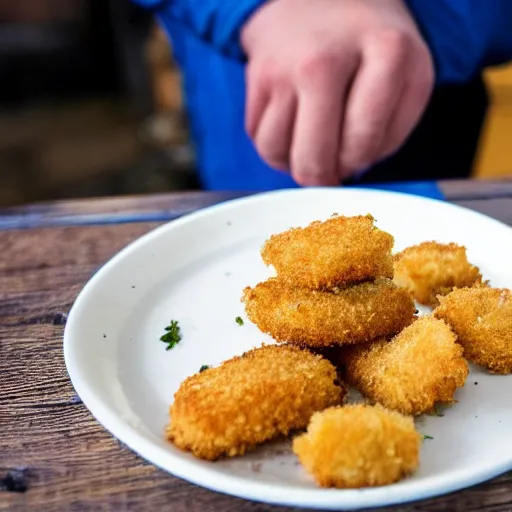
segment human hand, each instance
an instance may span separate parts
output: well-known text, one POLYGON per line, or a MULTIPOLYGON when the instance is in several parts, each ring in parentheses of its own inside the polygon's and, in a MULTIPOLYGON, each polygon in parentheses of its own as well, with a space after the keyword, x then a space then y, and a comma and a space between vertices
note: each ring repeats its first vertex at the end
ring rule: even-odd
POLYGON ((290 170, 294 179, 301 185, 337 185, 342 180, 392 154, 403 144, 419 120, 426 106, 433 87, 434 77, 432 58, 412 18, 402 0, 273 0, 263 5, 242 28, 241 41, 249 59, 247 71, 246 129, 262 158, 274 168, 290 170))

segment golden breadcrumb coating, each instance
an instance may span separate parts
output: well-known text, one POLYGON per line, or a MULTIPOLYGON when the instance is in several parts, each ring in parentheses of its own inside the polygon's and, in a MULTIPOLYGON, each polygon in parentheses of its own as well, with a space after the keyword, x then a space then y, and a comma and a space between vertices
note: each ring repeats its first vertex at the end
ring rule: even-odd
POLYGON ((456 342, 456 336, 443 321, 430 317, 421 317, 390 341, 382 339, 363 346, 348 347, 341 351, 340 358, 345 367, 347 381, 355 387, 365 396, 372 401, 405 414, 418 415, 432 410, 437 402, 451 403, 456 389, 464 385, 469 369, 461 348, 456 342))
POLYGON ((391 235, 375 227, 373 217, 368 215, 351 217, 335 216, 323 222, 317 221, 304 228, 294 228, 279 234, 273 235, 265 244, 262 250, 262 256, 265 263, 274 267, 279 277, 297 285, 314 289, 330 288, 334 286, 374 279, 378 277, 393 278, 393 262, 391 251, 395 240, 391 235))
POLYGON ((383 408, 360 404, 329 408, 312 416, 307 433, 296 437, 293 442, 293 449, 305 469, 314 476, 315 480, 323 487, 354 488, 386 485, 396 482, 415 471, 419 464, 419 455, 422 436, 416 431, 412 418, 383 408))
POLYGON ((445 320, 457 334, 459 342, 463 347, 465 357, 471 361, 487 368, 492 372, 502 374, 512 374, 512 291, 508 289, 502 289, 486 287, 471 288, 457 289, 441 300, 440 306, 434 311, 434 315, 445 320))
POLYGON ((394 267, 394 283, 411 291, 418 303, 428 306, 435 307, 438 303, 437 295, 447 295, 455 287, 467 287, 483 281, 478 268, 470 264, 467 259, 465 247, 453 243, 444 244, 431 241, 409 247, 395 256, 394 267))
POLYGON ((207 369, 186 379, 175 394, 173 403, 170 408, 171 423, 167 428, 167 436, 177 447, 191 452, 199 458, 214 460, 224 455, 231 456, 240 455, 266 441, 281 435, 286 435, 296 429, 305 428, 312 414, 327 407, 342 403, 346 391, 338 382, 335 367, 327 360, 306 350, 290 346, 264 346, 227 361, 218 367, 207 369))
POLYGON ((244 290, 243 302, 249 319, 257 325, 261 331, 267 333, 279 342, 288 342, 304 346, 317 347, 365 342, 379 337, 395 334, 412 321, 416 310, 409 292, 396 287, 391 280, 383 278, 334 291, 318 291, 290 286, 279 278, 273 278, 252 288, 248 287, 244 290))

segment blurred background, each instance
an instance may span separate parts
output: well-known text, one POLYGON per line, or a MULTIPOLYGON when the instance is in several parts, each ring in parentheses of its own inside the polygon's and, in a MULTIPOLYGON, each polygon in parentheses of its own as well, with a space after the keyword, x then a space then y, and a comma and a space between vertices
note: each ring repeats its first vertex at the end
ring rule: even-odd
MULTIPOLYGON (((147 12, 123 0, 0 0, 0 206, 52 199, 159 192, 198 188, 193 151, 190 144, 181 93, 179 71, 175 65, 167 39, 147 12)), ((473 171, 475 178, 507 176, 512 168, 512 67, 490 71, 486 76, 491 102, 473 171)))

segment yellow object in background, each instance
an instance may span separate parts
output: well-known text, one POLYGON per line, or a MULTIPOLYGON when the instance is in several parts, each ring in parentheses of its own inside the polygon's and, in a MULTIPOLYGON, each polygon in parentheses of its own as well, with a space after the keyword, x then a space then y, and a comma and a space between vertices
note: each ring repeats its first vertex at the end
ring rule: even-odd
POLYGON ((490 70, 485 74, 485 79, 488 86, 491 102, 483 132, 481 138, 480 145, 473 175, 478 178, 489 178, 512 177, 512 65, 504 67, 490 70))

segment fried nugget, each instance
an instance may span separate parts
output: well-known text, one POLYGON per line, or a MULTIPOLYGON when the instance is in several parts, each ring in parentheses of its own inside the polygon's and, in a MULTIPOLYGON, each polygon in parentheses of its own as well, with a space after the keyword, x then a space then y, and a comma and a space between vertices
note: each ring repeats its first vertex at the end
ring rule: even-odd
POLYGON ((265 244, 261 253, 265 263, 274 267, 279 277, 294 284, 313 289, 320 289, 384 277, 393 278, 393 263, 391 252, 394 242, 391 235, 375 227, 373 217, 369 215, 352 217, 335 216, 324 222, 317 221, 304 228, 294 228, 279 234, 273 235, 265 244))
POLYGON ((512 291, 508 289, 502 289, 486 287, 456 289, 447 296, 441 299, 441 304, 434 312, 435 316, 445 320, 457 334, 459 342, 463 347, 465 357, 471 361, 485 367, 494 373, 505 374, 512 374, 512 291))
POLYGON ((444 321, 431 317, 421 317, 390 341, 384 339, 362 346, 348 347, 340 351, 340 358, 345 367, 345 378, 366 397, 372 401, 405 414, 418 415, 432 410, 437 402, 451 403, 456 389, 464 385, 469 369, 461 347, 456 342, 456 336, 444 321))
POLYGON ((279 342, 288 342, 299 345, 317 347, 365 342, 383 336, 395 334, 412 321, 415 313, 415 306, 409 293, 396 287, 391 280, 383 278, 335 291, 318 291, 292 287, 278 278, 272 278, 252 288, 247 287, 242 298, 249 319, 257 325, 261 331, 267 333, 279 342))
POLYGON ((190 451, 197 457, 214 461, 223 455, 230 456, 240 455, 266 441, 281 435, 286 435, 294 430, 306 427, 312 414, 327 407, 340 404, 346 392, 343 386, 339 384, 335 367, 327 360, 306 350, 290 346, 265 346, 225 362, 219 367, 207 369, 186 379, 175 394, 170 410, 171 420, 166 432, 168 439, 181 449, 190 451))
POLYGON ((406 248, 406 249, 394 256, 394 283, 411 291, 418 303, 428 306, 435 307, 438 303, 437 295, 447 295, 455 287, 467 287, 483 281, 478 268, 468 262, 466 254, 466 248, 453 243, 445 244, 430 241, 406 248))
POLYGON ((322 487, 353 488, 387 485, 396 482, 415 471, 419 464, 420 445, 422 437, 416 430, 412 419, 394 411, 388 411, 383 408, 360 404, 331 408, 313 415, 306 433, 295 438, 293 442, 293 449, 304 467, 322 487))

